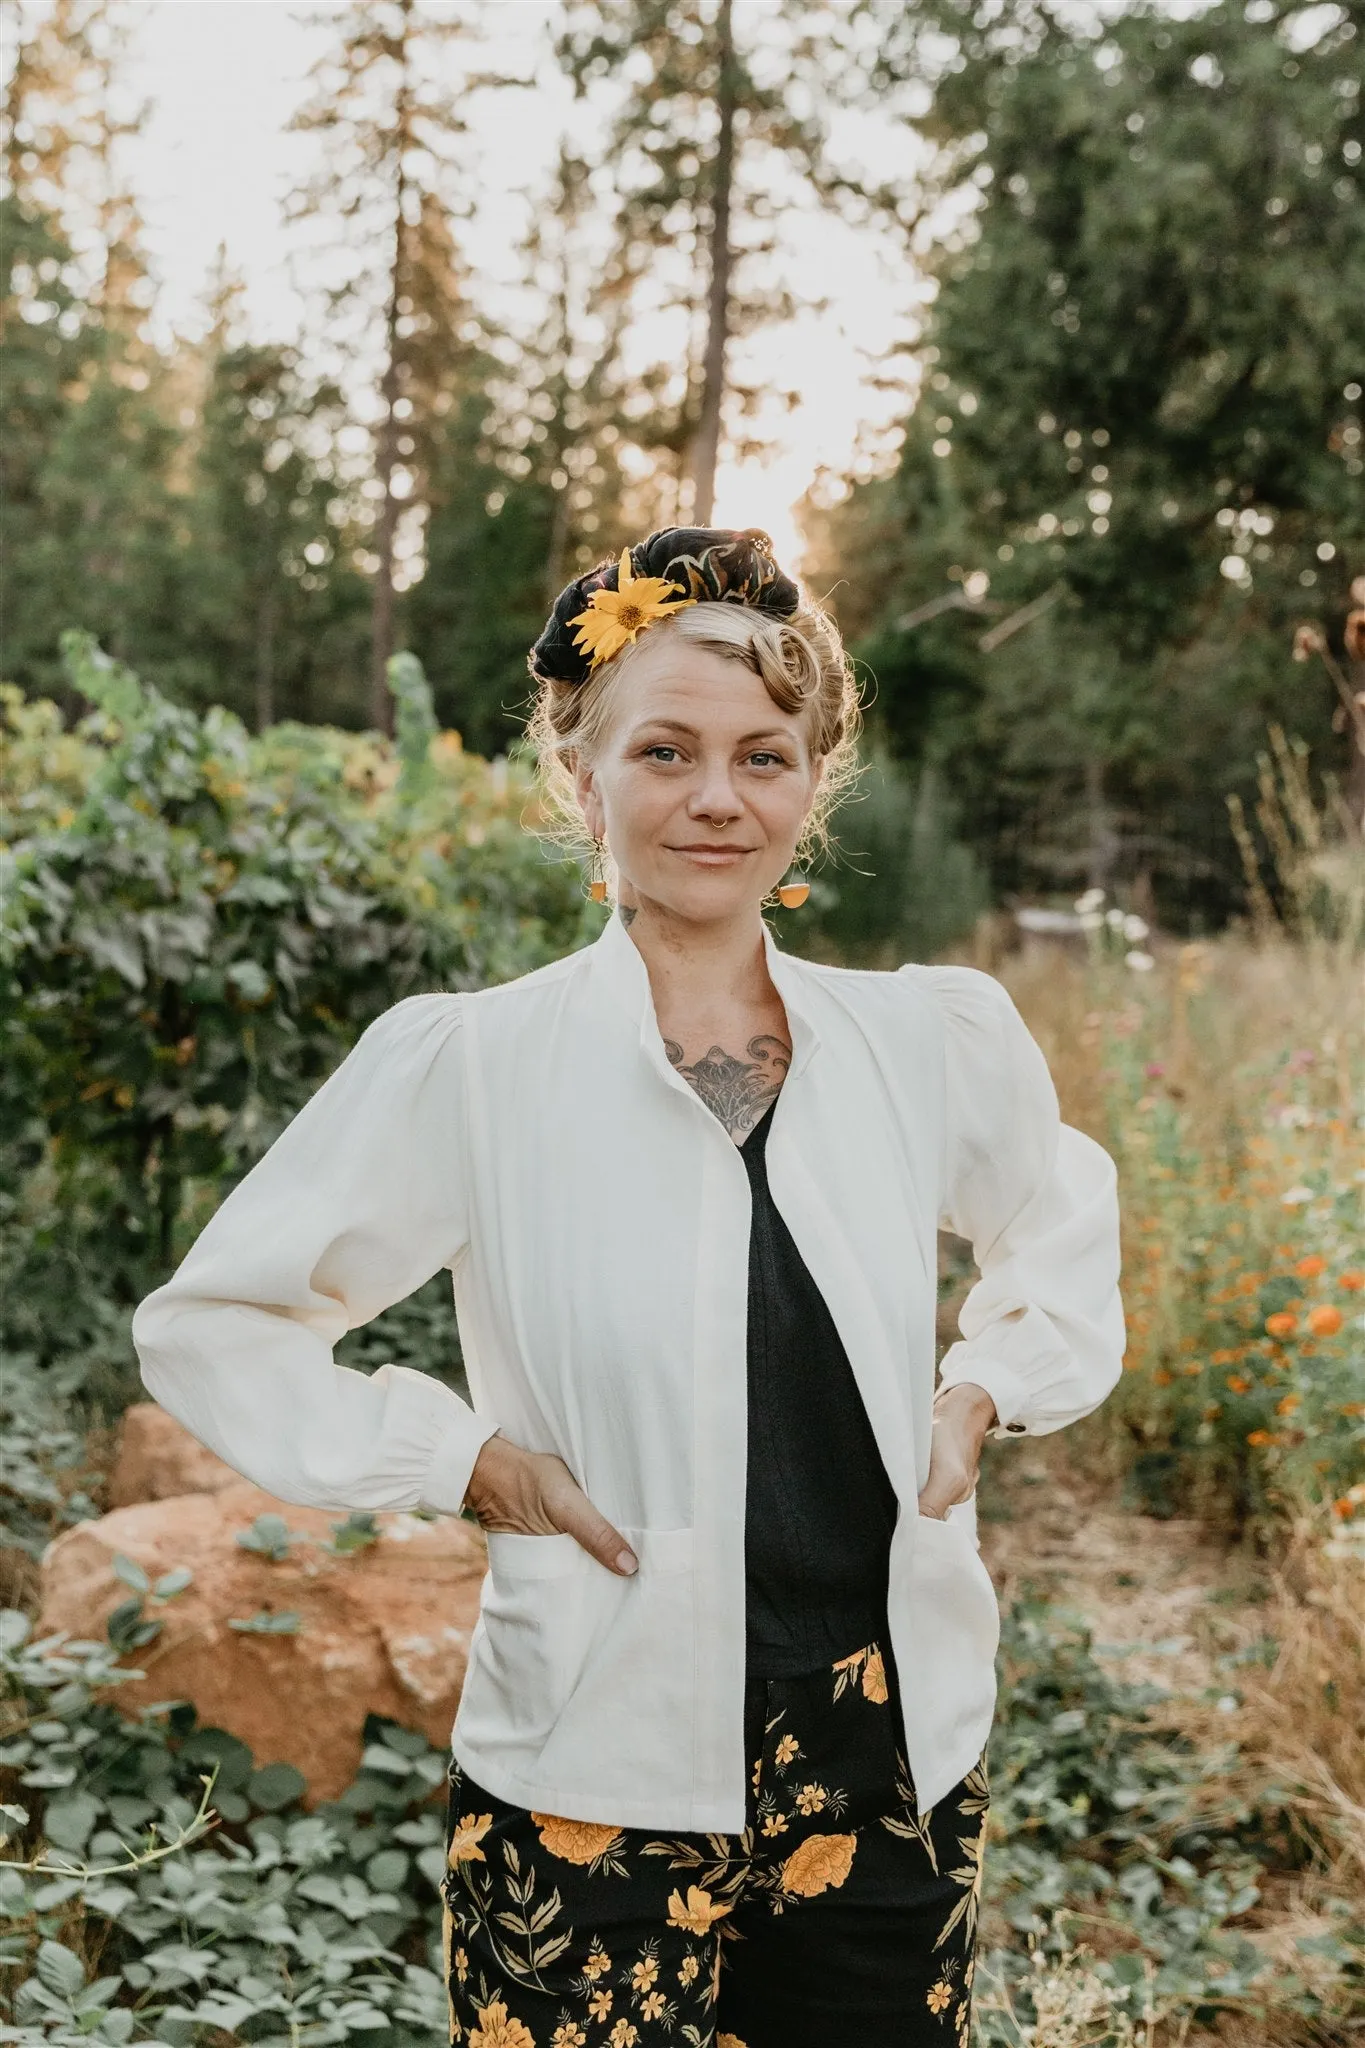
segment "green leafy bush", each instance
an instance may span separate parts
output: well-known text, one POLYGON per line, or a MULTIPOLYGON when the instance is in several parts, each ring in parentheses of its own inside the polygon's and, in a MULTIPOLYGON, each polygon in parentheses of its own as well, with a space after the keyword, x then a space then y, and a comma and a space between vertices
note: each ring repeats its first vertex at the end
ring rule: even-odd
MULTIPOLYGON (((5 693, 0 723, 0 1341, 8 1356, 52 1373, 54 1390, 121 1405, 134 1384, 126 1318, 138 1298, 168 1272, 202 1221, 378 1013, 410 991, 502 980, 565 952, 595 929, 578 880, 523 824, 533 791, 524 767, 465 756, 455 735, 436 732, 423 675, 410 656, 394 661, 399 740, 285 725, 253 739, 231 714, 175 706, 74 633, 64 642, 72 686, 96 708, 70 730, 54 710, 5 693)), ((415 1312, 403 1327, 416 1343, 429 1340, 430 1313, 415 1312)))

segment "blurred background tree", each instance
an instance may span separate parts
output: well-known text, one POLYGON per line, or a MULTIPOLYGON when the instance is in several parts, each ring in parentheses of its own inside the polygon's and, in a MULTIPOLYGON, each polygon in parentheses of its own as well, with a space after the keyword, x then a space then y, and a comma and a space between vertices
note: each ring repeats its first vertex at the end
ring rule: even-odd
POLYGON ((1305 612, 1344 621, 1349 577, 1365 551, 1361 386, 1365 378, 1365 208, 1362 199, 1357 6, 1311 18, 1258 0, 1181 20, 1142 6, 1101 27, 1023 4, 992 13, 988 27, 957 7, 884 11, 886 71, 935 77, 930 129, 942 147, 944 173, 975 196, 938 255, 923 388, 893 473, 813 508, 821 576, 841 578, 840 611, 879 680, 878 712, 899 755, 941 763, 998 892, 1142 880, 1171 921, 1227 916, 1238 893, 1221 792, 1252 792, 1268 719, 1284 720, 1352 776, 1327 677, 1310 694, 1288 660, 1295 620, 1305 612))
POLYGON ((930 790, 992 900, 1115 887, 1177 926, 1216 926, 1242 906, 1243 872, 1223 797, 1253 801, 1267 722, 1298 732, 1356 819, 1365 807, 1365 765, 1328 676, 1289 659, 1296 625, 1312 621, 1341 661, 1349 581, 1362 570, 1363 226, 1357 0, 1311 15, 1261 0, 1179 21, 1146 4, 1093 24, 1014 0, 984 23, 947 0, 787 0, 776 10, 714 0, 565 0, 521 65, 489 65, 475 9, 434 15, 405 0, 334 13, 296 128, 313 155, 290 202, 325 296, 315 331, 263 342, 243 319, 239 281, 220 268, 199 340, 158 335, 126 149, 143 123, 115 11, 98 0, 6 0, 14 25, 4 99, 3 510, 6 568, 0 672, 77 712, 57 642, 74 625, 187 705, 225 704, 261 731, 278 718, 385 727, 385 656, 407 646, 425 663, 438 718, 487 754, 513 746, 526 700, 525 651, 562 581, 650 527, 706 508, 717 464, 770 450, 784 403, 781 337, 805 309, 790 249, 828 220, 854 224, 936 294, 919 329, 901 327, 884 371, 907 389, 902 426, 870 457, 819 479, 804 506, 807 580, 833 602, 868 675, 877 798, 848 816, 806 944, 877 927, 868 892, 901 902, 913 833, 885 834, 866 877, 863 826, 930 790), (469 127, 475 103, 524 119, 530 78, 563 125, 543 187, 527 193, 496 292, 466 251, 478 184, 469 127), (872 168, 848 146, 861 121, 889 109, 904 141, 872 168))

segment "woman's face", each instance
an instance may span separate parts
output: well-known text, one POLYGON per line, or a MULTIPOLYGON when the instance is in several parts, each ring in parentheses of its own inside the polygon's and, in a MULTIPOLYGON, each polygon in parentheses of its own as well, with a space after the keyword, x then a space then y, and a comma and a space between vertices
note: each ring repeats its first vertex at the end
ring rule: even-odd
POLYGON ((623 901, 657 906, 691 923, 724 922, 757 907, 787 871, 819 783, 821 760, 809 752, 804 717, 779 710, 761 680, 746 664, 664 633, 643 648, 617 686, 603 743, 590 762, 580 757, 575 778, 580 807, 593 837, 604 840, 621 876, 623 901))

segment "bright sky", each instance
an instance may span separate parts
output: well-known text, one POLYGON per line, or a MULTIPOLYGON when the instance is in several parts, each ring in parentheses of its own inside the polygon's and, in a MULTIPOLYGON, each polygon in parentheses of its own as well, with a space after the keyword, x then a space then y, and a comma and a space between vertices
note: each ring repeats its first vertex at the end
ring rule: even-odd
MULTIPOLYGON (((303 314, 288 262, 300 243, 283 222, 283 197, 308 167, 311 139, 287 135, 288 121, 304 94, 305 73, 330 34, 324 17, 341 11, 338 0, 305 13, 285 0, 122 0, 121 12, 133 30, 129 83, 151 106, 150 120, 127 160, 145 217, 147 243, 160 288, 157 318, 161 332, 199 328, 205 288, 220 242, 246 285, 246 309, 257 337, 285 338, 298 334, 303 314)), ((862 426, 882 423, 904 407, 870 387, 873 358, 901 334, 918 286, 910 267, 835 224, 813 223, 790 281, 801 294, 833 301, 768 344, 771 366, 759 356, 758 369, 800 389, 801 403, 781 420, 781 449, 771 463, 721 471, 715 516, 719 524, 765 525, 794 564, 799 550, 790 508, 821 468, 846 469, 862 426)), ((509 250, 526 219, 522 194, 552 158, 560 99, 553 83, 519 115, 487 124, 480 143, 488 204, 463 239, 473 265, 482 275, 507 275, 509 250)), ((511 64, 523 65, 549 9, 538 0, 494 0, 491 10, 511 64)), ((741 0, 736 18, 760 11, 774 0, 741 0)), ((884 171, 887 149, 906 150, 904 137, 881 137, 884 171)), ((450 0, 425 0, 429 11, 450 11, 450 0)))

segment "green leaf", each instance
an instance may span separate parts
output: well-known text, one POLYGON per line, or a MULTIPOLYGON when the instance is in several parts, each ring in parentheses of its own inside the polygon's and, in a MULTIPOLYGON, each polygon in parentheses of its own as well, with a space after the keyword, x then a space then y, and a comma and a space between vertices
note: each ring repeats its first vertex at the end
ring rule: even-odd
POLYGON ((405 1853, 395 1850, 384 1850, 371 1857, 365 1866, 366 1880, 376 1892, 390 1892, 399 1890, 405 1882, 409 1868, 409 1859, 405 1853))
POLYGON ((85 1983, 85 1970, 78 1957, 61 1943, 48 1939, 39 1943, 34 1966, 38 1980, 47 1990, 70 2001, 81 1991, 85 1983))
POLYGON ((170 1599, 188 1587, 193 1581, 193 1574, 189 1567, 181 1566, 168 1571, 156 1580, 153 1590, 158 1599, 170 1599))
POLYGON ((262 1609, 249 1618, 230 1618, 227 1625, 236 1632, 283 1635, 298 1634, 302 1628, 301 1616, 295 1611, 285 1609, 278 1612, 262 1609))
POLYGON ((234 1539, 237 1545, 265 1556, 274 1561, 280 1561, 288 1556, 291 1544, 296 1539, 289 1530, 282 1516, 272 1513, 257 1515, 249 1530, 237 1532, 234 1539))
POLYGON ((133 1651, 156 1639, 161 1632, 162 1624, 159 1620, 143 1619, 143 1601, 139 1596, 117 1605, 107 1618, 106 1631, 111 1645, 122 1655, 133 1651))
POLYGON ((388 1748, 377 1744, 370 1744, 365 1747, 361 1760, 361 1768, 396 1777, 407 1777, 412 1769, 411 1763, 388 1748))
POLYGON ((2 1609, 0 1613, 0 1654, 14 1652, 27 1640, 32 1628, 32 1623, 28 1615, 16 1609, 2 1609))
POLYGON ((85 1791, 75 1791, 49 1803, 44 1815, 43 1830, 48 1840, 59 1848, 75 1853, 82 1852, 99 1817, 101 1803, 85 1791))
POLYGON ((306 1789, 306 1781, 301 1772, 288 1763, 279 1762, 265 1766, 253 1773, 247 1788, 250 1799, 256 1808, 265 1812, 277 1812, 303 1795, 306 1789))
POLYGON ((333 1523, 332 1550, 339 1554, 346 1554, 366 1547, 380 1540, 382 1534, 371 1511, 353 1511, 344 1522, 333 1523))
POLYGON ((144 1568, 134 1560, 121 1553, 116 1553, 113 1562, 113 1570, 116 1576, 138 1593, 145 1594, 150 1590, 150 1581, 144 1568))
POLYGON ((241 959, 232 962, 226 969, 226 979, 243 1001, 251 1004, 264 1003, 270 996, 273 985, 269 977, 255 960, 241 959))

